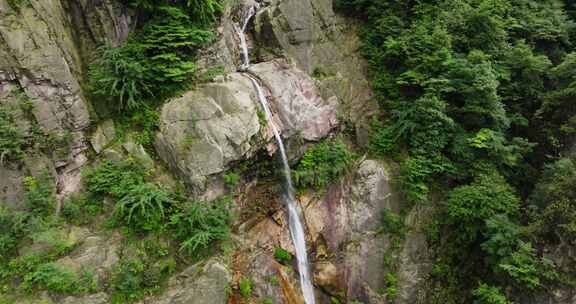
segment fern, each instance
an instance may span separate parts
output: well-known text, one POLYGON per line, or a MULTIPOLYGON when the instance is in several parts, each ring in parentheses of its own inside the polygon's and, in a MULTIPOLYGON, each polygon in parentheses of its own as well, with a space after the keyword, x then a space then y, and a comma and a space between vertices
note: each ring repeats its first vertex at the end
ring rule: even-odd
POLYGON ((231 216, 228 207, 227 199, 223 199, 210 203, 190 202, 183 212, 173 215, 170 220, 170 224, 176 238, 181 241, 180 250, 192 254, 200 250, 208 247, 212 242, 225 239, 229 234, 229 225, 231 221, 231 216))
POLYGON ((123 222, 127 225, 143 231, 158 230, 161 226, 163 221, 166 217, 167 212, 173 203, 168 193, 151 183, 145 183, 136 185, 129 189, 125 195, 118 203, 115 210, 115 215, 123 222))

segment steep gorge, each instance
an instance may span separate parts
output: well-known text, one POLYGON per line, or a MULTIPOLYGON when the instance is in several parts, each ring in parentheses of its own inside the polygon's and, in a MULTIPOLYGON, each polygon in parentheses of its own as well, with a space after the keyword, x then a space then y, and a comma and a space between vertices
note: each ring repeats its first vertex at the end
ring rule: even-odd
MULTIPOLYGON (((141 140, 139 121, 111 115, 106 102, 89 92, 89 66, 99 54, 99 46, 121 47, 140 27, 141 12, 119 0, 0 0, 0 117, 9 123, 11 134, 21 134, 14 156, 0 156, 0 228, 4 227, 3 216, 14 217, 33 212, 29 209, 30 193, 46 174, 55 187, 53 208, 45 221, 25 223, 41 230, 19 239, 0 265, 25 273, 10 277, 0 270, 0 303, 39 303, 90 304, 119 303, 182 304, 303 303, 300 275, 285 205, 282 201, 283 165, 299 167, 309 151, 332 141, 357 154, 338 178, 320 186, 298 187, 295 199, 301 207, 301 214, 316 303, 382 304, 387 303, 432 303, 430 295, 435 292, 431 279, 437 259, 429 245, 437 204, 412 204, 400 191, 399 165, 394 161, 367 153, 375 120, 383 115, 370 85, 367 61, 361 56, 358 20, 335 14, 333 0, 300 0, 226 1, 215 29, 216 37, 197 53, 197 78, 174 96, 145 113, 158 121, 148 140, 141 140), (95 211, 88 208, 77 211, 70 209, 77 197, 90 196, 89 175, 110 163, 175 197, 174 210, 183 202, 207 202, 207 210, 217 209, 221 201, 231 200, 230 237, 216 240, 192 255, 186 255, 170 229, 180 214, 168 214, 159 229, 146 227, 135 232, 117 223, 117 208, 124 200, 122 196, 104 195, 95 211), (92 281, 83 289, 61 291, 43 280, 35 256, 47 259, 47 263, 67 270, 77 279, 89 275, 92 281), (134 282, 148 289, 134 291, 134 298, 116 295, 134 282), (235 27, 245 19, 245 50, 235 27), (276 159, 283 139, 286 146, 284 165, 276 159), (244 13, 258 4, 259 8, 250 20, 244 13), (134 175, 128 162, 143 168, 134 175), (262 108, 263 99, 270 105, 270 114, 262 108)), ((575 290, 563 286, 529 299, 525 303, 574 303, 575 290)), ((208 221, 225 221, 207 212, 208 221)))

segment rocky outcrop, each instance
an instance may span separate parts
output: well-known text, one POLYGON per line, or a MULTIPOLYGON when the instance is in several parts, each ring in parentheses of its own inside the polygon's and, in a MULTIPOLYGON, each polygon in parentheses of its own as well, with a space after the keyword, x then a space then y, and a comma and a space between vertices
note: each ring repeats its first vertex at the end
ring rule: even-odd
MULTIPOLYGON (((427 303, 420 299, 425 296, 424 282, 429 272, 431 264, 426 242, 420 228, 426 210, 416 208, 408 212, 405 222, 408 231, 400 240, 400 247, 391 240, 396 236, 381 232, 383 211, 387 208, 398 215, 402 207, 401 195, 392 188, 392 171, 380 162, 372 160, 364 160, 358 166, 341 184, 331 186, 322 197, 312 193, 300 197, 300 201, 304 207, 304 216, 308 231, 310 254, 313 261, 315 284, 326 293, 332 296, 342 297, 348 301, 356 300, 362 303, 388 303, 385 296, 380 294, 380 290, 385 289, 385 273, 394 272, 398 278, 399 292, 396 299, 397 303, 427 303), (388 253, 396 261, 393 266, 385 265, 384 257, 388 253)), ((281 290, 270 283, 270 278, 279 275, 279 265, 273 261, 274 247, 280 247, 294 253, 283 211, 280 210, 272 216, 250 226, 240 225, 247 235, 246 248, 251 248, 246 253, 253 262, 249 268, 255 281, 259 282, 259 297, 271 297, 282 303, 283 294, 281 290)), ((299 286, 295 276, 291 284, 296 288, 299 286)), ((323 295, 317 293, 321 300, 323 295)))
MULTIPOLYGON (((207 84, 165 104, 162 109, 160 131, 156 139, 155 146, 161 158, 190 185, 203 190, 208 176, 226 171, 232 162, 247 158, 270 142, 273 135, 266 123, 254 87, 249 78, 241 73, 232 73, 220 78, 217 82, 207 84)), ((318 94, 310 78, 299 70, 280 61, 255 64, 249 71, 261 79, 263 86, 268 89, 268 99, 275 114, 274 121, 285 138, 296 135, 305 140, 317 140, 327 135, 336 124, 336 115, 334 104, 325 101, 318 94)))
POLYGON ((366 144, 369 127, 370 117, 378 112, 377 105, 372 99, 371 89, 366 76, 367 65, 359 53, 360 41, 356 34, 356 28, 353 20, 349 20, 335 14, 332 6, 334 1, 328 0, 271 0, 269 5, 259 11, 255 21, 254 32, 254 38, 259 58, 264 60, 272 54, 281 54, 295 61, 298 67, 310 75, 314 76, 321 95, 326 99, 336 96, 340 103, 339 110, 342 118, 353 124, 359 144, 366 144))
MULTIPOLYGON (((129 11, 113 0, 78 0, 70 1, 58 0, 52 1, 36 0, 16 1, 0 0, 0 96, 0 106, 11 105, 18 123, 18 128, 27 135, 31 125, 35 125, 48 137, 57 139, 60 146, 56 149, 45 149, 51 164, 47 167, 55 168, 59 197, 78 190, 80 183, 80 168, 88 161, 83 152, 88 148, 85 134, 90 124, 89 106, 81 85, 87 62, 98 44, 105 43, 116 45, 125 40, 135 20, 129 11), (29 109, 30 115, 24 115, 17 109, 23 105, 29 109)), ((20 188, 10 179, 0 182, 4 192, 13 194, 2 198, 11 200, 19 198, 20 188)), ((14 166, 10 169, 0 168, 3 175, 18 176, 30 174, 32 169, 26 166, 14 166)))
POLYGON ((186 304, 190 303, 199 304, 226 304, 228 297, 227 289, 231 280, 231 274, 225 266, 216 260, 211 260, 204 263, 191 266, 173 277, 168 284, 168 290, 162 295, 156 298, 145 301, 145 303, 164 304, 186 304))

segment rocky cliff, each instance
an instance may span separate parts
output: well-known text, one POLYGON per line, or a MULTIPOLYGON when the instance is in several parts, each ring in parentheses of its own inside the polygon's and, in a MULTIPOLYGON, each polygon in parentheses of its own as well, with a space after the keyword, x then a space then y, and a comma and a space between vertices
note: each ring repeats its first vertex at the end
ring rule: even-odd
MULTIPOLYGON (((269 125, 259 117, 260 106, 249 78, 235 70, 239 60, 238 38, 231 25, 242 5, 230 5, 225 10, 216 41, 203 51, 199 60, 202 70, 221 67, 224 73, 168 101, 158 109, 160 121, 151 152, 129 137, 120 141, 113 120, 100 121, 93 108, 99 101, 90 97, 84 88, 87 66, 99 44, 121 45, 136 25, 135 13, 115 0, 0 0, 0 105, 15 117, 16 126, 28 139, 45 138, 49 144, 26 145, 22 160, 0 163, 0 202, 12 209, 22 209, 22 179, 47 169, 56 182, 58 201, 83 190, 81 170, 103 160, 135 159, 153 172, 155 180, 173 188, 182 186, 194 196, 211 199, 225 193, 223 175, 243 162, 265 160, 277 150, 269 125)), ((429 211, 424 208, 407 208, 395 186, 395 165, 381 160, 357 160, 346 177, 322 191, 307 191, 298 196, 303 208, 318 300, 322 303, 426 303, 425 279, 431 266, 423 229, 429 211), (403 233, 382 231, 382 223, 385 213, 399 217, 403 233)), ((335 14, 330 0, 269 0, 264 3, 249 26, 249 45, 254 63, 247 73, 257 75, 271 104, 275 123, 288 141, 289 155, 294 160, 303 154, 307 146, 338 133, 346 133, 357 147, 366 145, 371 115, 377 112, 366 77, 365 65, 358 52, 359 43, 353 23, 335 14)), ((183 268, 170 278, 163 292, 147 296, 141 303, 212 303, 285 303, 301 302, 293 264, 279 264, 274 257, 274 249, 280 247, 293 254, 283 209, 275 198, 261 194, 278 186, 249 176, 238 185, 235 209, 242 215, 235 221, 231 249, 199 261, 185 261, 183 268), (229 294, 241 277, 251 277, 253 290, 249 299, 229 294), (253 212, 256 197, 266 210, 253 212)), ((112 300, 105 287, 108 273, 125 253, 122 234, 95 226, 68 226, 56 232, 73 248, 55 262, 79 272, 88 268, 95 273, 101 288, 89 295, 67 296, 45 293, 26 299, 18 297, 17 303, 108 303, 112 300)), ((35 240, 18 252, 43 249, 42 240, 35 240)))

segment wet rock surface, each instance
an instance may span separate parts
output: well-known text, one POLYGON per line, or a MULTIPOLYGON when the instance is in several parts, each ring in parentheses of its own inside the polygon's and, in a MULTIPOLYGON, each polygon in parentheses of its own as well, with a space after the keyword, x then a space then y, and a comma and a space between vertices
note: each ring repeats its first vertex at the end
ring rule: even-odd
MULTIPOLYGON (((207 84, 167 103, 162 109, 160 131, 155 141, 155 145, 160 157, 193 186, 203 189, 208 176, 226 171, 232 162, 248 158, 268 144, 272 138, 272 132, 259 117, 260 105, 253 86, 248 77, 240 73, 233 73, 222 77, 219 81, 207 84)), ((325 101, 319 96, 310 78, 305 74, 283 62, 275 61, 253 65, 250 72, 260 78, 268 90, 268 96, 274 112, 274 122, 285 137, 297 135, 306 140, 317 140, 327 135, 336 125, 335 105, 325 101)))

